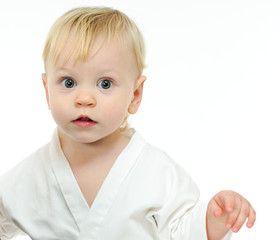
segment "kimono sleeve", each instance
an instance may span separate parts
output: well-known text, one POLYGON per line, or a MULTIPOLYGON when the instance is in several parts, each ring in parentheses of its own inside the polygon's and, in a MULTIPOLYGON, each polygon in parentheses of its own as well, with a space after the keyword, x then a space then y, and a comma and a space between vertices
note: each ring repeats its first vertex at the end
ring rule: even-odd
MULTIPOLYGON (((184 170, 184 169, 171 160, 171 161, 159 169, 160 175, 158 179, 158 189, 163 200, 161 207, 152 213, 150 213, 156 224, 157 234, 159 239, 180 240, 207 240, 206 221, 207 202, 199 202, 199 191, 196 185, 188 174, 184 170)), ((230 239, 230 234, 227 234, 223 240, 227 240, 230 239)))
MULTIPOLYGON (((207 240, 206 223, 206 215, 207 207, 208 203, 204 202, 198 202, 193 208, 180 219, 178 230, 175 234, 177 234, 179 238, 174 238, 177 239, 203 239, 207 240), (187 226, 191 227, 192 230, 189 232, 187 232, 188 227, 185 227, 187 226), (202 238, 197 238, 200 237, 202 238)), ((230 240, 233 233, 229 230, 226 234, 221 240, 230 240)))
POLYGON ((0 240, 5 240, 12 239, 17 236, 20 235, 27 235, 20 229, 19 229, 13 221, 7 210, 7 205, 5 205, 9 203, 10 192, 11 194, 13 191, 13 186, 11 185, 12 181, 8 172, 2 176, 1 175, 0 182, 0 240), (9 196, 8 198, 6 197, 9 196))
POLYGON ((6 213, 3 204, 2 198, 0 195, 0 239, 2 240, 6 240, 11 239, 16 236, 23 233, 9 218, 6 213))

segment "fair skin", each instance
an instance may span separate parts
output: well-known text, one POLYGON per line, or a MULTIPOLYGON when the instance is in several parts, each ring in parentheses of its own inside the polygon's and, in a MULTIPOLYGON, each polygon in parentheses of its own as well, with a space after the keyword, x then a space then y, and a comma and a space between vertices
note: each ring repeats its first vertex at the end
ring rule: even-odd
MULTIPOLYGON (((86 61, 75 61, 73 56, 64 64, 64 58, 71 47, 73 32, 69 38, 56 66, 46 65, 46 72, 42 75, 48 106, 57 124, 59 137, 62 149, 70 165, 79 186, 89 207, 91 206, 103 182, 118 156, 128 143, 130 139, 121 133, 119 129, 127 113, 133 114, 137 112, 141 102, 145 77, 139 75, 134 55, 126 43, 122 42, 115 38, 105 44, 93 55, 96 49, 92 48, 86 61)), ((208 240, 220 240, 230 228, 236 233, 247 219, 247 227, 252 227, 255 221, 255 211, 247 200, 237 193, 230 191, 222 191, 214 196, 209 202, 206 217, 208 240)), ((96 40, 97 46, 100 39, 100 35, 96 40)))
POLYGON ((212 198, 208 204, 206 219, 207 230, 208 240, 218 240, 222 238, 230 228, 234 233, 238 232, 247 219, 246 227, 250 228, 253 227, 256 219, 256 213, 254 209, 249 202, 249 201, 239 194, 235 192, 231 191, 221 191, 212 198))
MULTIPOLYGON (((43 82, 45 89, 49 108, 58 127, 58 132, 62 149, 71 167, 87 203, 91 206, 104 180, 117 157, 127 144, 129 142, 129 138, 120 132, 120 126, 128 113, 132 114, 136 113, 142 98, 143 84, 146 78, 139 75, 134 57, 131 50, 123 43, 116 39, 104 44, 93 57, 89 52, 89 57, 86 62, 80 61, 75 62, 74 55, 64 64, 64 59, 71 46, 73 38, 71 34, 57 64, 54 67, 46 66, 46 73, 42 75, 43 82)), ((96 38, 97 47, 102 38, 96 38)), ((97 51, 93 48, 91 52, 97 51)))

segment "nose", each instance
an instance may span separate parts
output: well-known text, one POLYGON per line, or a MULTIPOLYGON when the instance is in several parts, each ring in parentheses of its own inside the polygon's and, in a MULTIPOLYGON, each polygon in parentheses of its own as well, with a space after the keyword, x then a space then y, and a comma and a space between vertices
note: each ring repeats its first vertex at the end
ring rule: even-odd
POLYGON ((75 103, 75 106, 78 107, 95 107, 96 105, 96 101, 93 95, 93 94, 88 91, 83 90, 85 91, 80 91, 77 96, 75 103))

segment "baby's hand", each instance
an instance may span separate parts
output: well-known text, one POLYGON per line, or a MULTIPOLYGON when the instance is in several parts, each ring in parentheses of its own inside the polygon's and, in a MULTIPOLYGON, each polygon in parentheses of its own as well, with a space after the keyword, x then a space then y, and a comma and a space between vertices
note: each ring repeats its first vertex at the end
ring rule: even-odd
POLYGON ((248 200, 247 200, 239 194, 235 192, 231 191, 221 191, 214 196, 210 201, 208 205, 207 214, 207 224, 211 224, 207 227, 210 227, 216 224, 219 229, 218 225, 223 224, 227 229, 231 229, 234 232, 238 232, 248 217, 247 225, 248 228, 250 228, 254 225, 256 218, 256 213, 254 209, 251 205, 248 200))

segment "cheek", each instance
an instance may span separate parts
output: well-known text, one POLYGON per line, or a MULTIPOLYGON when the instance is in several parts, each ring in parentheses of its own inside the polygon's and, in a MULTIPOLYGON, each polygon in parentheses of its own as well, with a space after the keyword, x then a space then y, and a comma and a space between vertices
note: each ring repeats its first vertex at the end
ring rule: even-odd
POLYGON ((103 105, 102 109, 104 118, 108 120, 109 121, 117 121, 121 124, 122 123, 124 118, 125 118, 128 111, 128 109, 129 103, 125 102, 118 101, 114 101, 112 104, 108 103, 103 105))
POLYGON ((55 96, 56 95, 50 95, 49 102, 49 107, 51 112, 54 119, 57 123, 63 121, 63 120, 69 113, 68 108, 67 110, 67 105, 64 99, 59 98, 58 100, 55 96))

